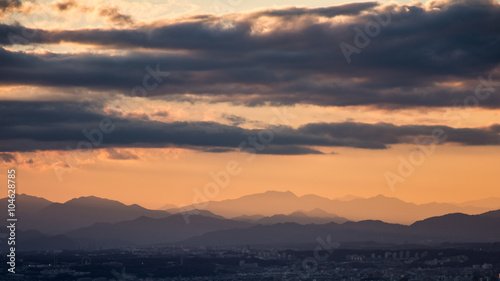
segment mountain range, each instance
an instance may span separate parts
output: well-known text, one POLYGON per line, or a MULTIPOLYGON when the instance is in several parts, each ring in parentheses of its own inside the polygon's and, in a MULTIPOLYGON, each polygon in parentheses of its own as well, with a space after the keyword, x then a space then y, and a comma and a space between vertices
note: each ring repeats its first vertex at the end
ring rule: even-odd
POLYGON ((313 244, 319 238, 329 238, 336 243, 359 242, 370 242, 396 244, 410 243, 421 244, 478 242, 500 242, 500 210, 497 211, 476 215, 470 215, 458 213, 428 218, 409 225, 392 224, 373 220, 354 222, 302 225, 294 223, 282 223, 270 225, 259 225, 244 229, 234 229, 214 231, 188 239, 182 243, 188 246, 224 246, 241 245, 290 246, 305 243, 313 244))
POLYGON ((283 214, 278 214, 266 217, 261 215, 247 216, 240 216, 231 219, 242 221, 254 223, 259 224, 272 224, 281 223, 292 222, 300 224, 324 224, 332 222, 343 223, 348 221, 346 218, 340 217, 333 214, 330 214, 318 208, 306 212, 301 210, 291 213, 287 215, 283 214))
MULTIPOLYGON (((495 208, 478 207, 473 205, 474 201, 469 202, 465 202, 465 205, 458 205, 447 203, 437 203, 417 204, 405 202, 396 198, 387 197, 380 195, 371 198, 337 199, 330 199, 315 195, 308 195, 298 196, 291 192, 268 191, 268 192, 244 196, 239 198, 220 201, 210 201, 204 204, 204 209, 227 218, 236 217, 247 215, 253 215, 272 216, 278 214, 289 214, 301 210, 307 210, 320 209, 328 213, 334 214, 352 221, 367 220, 381 220, 392 223, 409 224, 433 216, 446 215, 444 214, 459 212, 469 214, 479 214, 495 208)), ((190 205, 180 208, 183 210, 189 210, 196 209, 197 205, 190 205)), ((494 205, 494 199, 489 199, 488 205, 494 205)), ((477 203, 483 206, 486 204, 482 201, 477 201, 477 203)), ((498 208, 500 208, 500 198, 498 201, 498 208)), ((170 209, 169 212, 175 212, 175 210, 170 209)))
MULTIPOLYGON (((421 215, 426 212, 439 212, 447 208, 477 210, 481 208, 472 206, 464 207, 448 204, 435 203, 420 205, 409 203, 393 198, 379 196, 365 199, 357 198, 344 201, 332 200, 313 195, 299 197, 290 192, 267 192, 235 199, 209 203, 206 210, 193 210, 180 213, 178 208, 167 211, 146 209, 138 205, 126 205, 120 202, 91 196, 76 198, 63 203, 54 203, 42 198, 21 194, 16 197, 18 224, 18 237, 21 250, 40 250, 73 249, 84 247, 103 247, 108 248, 128 246, 169 245, 204 246, 258 245, 285 246, 313 243, 320 237, 332 239, 339 243, 364 242, 387 243, 391 244, 412 243, 422 244, 448 242, 500 242, 500 210, 490 210, 477 214, 468 214, 457 212, 430 216, 407 225, 381 221, 376 215, 405 210, 418 210, 421 215), (319 207, 341 210, 337 206, 319 205, 326 200, 332 204, 344 202, 342 206, 344 211, 360 207, 373 211, 372 219, 355 221, 346 219, 358 216, 362 212, 346 213, 345 218, 319 207), (260 214, 254 214, 256 207, 248 214, 227 218, 228 213, 218 213, 213 209, 226 210, 232 207, 239 211, 246 209, 251 202, 257 205, 260 214), (278 200, 280 213, 269 213, 268 200, 278 200), (317 204, 314 208, 307 209, 311 201, 317 204), (381 208, 380 203, 387 203, 382 211, 374 208, 381 208), (293 212, 283 212, 287 210, 293 208, 293 212), (292 207, 291 202, 299 203, 292 207), (236 202, 241 204, 238 209, 236 202), (214 203, 215 209, 210 207, 214 203)), ((0 208, 7 209, 7 197, 0 200, 0 208)), ((0 234, 6 235, 6 229, 1 229, 0 234)))
MULTIPOLYGON (((18 225, 20 230, 30 230, 34 229, 49 234, 58 234, 90 225, 96 222, 102 222, 113 223, 121 221, 134 219, 143 216, 147 216, 153 218, 160 218, 170 216, 169 212, 158 210, 150 210, 135 204, 133 205, 126 205, 117 201, 90 196, 77 198, 72 199, 64 203, 55 203, 45 199, 24 194, 18 194, 16 197, 16 215, 20 222, 18 225)), ((0 208, 7 211, 7 197, 0 200, 0 208)), ((5 220, 6 216, 0 218, 5 220)))

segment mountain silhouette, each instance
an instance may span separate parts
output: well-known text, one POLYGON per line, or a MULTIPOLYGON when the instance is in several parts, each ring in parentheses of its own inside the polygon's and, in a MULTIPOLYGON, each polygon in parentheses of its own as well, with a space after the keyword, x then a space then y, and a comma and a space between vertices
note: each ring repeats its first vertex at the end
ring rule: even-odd
POLYGON ((426 243, 459 242, 500 242, 500 219, 498 211, 477 215, 470 215, 458 213, 434 217, 419 221, 409 226, 373 220, 354 222, 348 222, 341 224, 332 223, 320 225, 303 225, 295 223, 283 223, 268 225, 259 225, 243 230, 238 229, 222 230, 208 233, 198 237, 194 237, 181 242, 185 245, 197 246, 202 245, 206 246, 219 245, 229 246, 234 245, 293 245, 303 243, 314 243, 318 237, 325 237, 330 236, 333 241, 341 243, 362 242, 395 243, 415 243, 419 244, 426 243))
MULTIPOLYGON (((467 206, 463 207, 445 203, 432 203, 417 205, 417 204, 405 202, 399 199, 387 197, 380 195, 369 198, 358 198, 350 200, 338 200, 330 199, 315 195, 305 195, 300 197, 289 191, 285 192, 271 191, 263 193, 248 195, 235 199, 231 199, 220 201, 212 201, 205 203, 204 209, 227 218, 248 215, 253 215, 272 216, 278 214, 289 214, 299 210, 312 210, 318 208, 326 212, 334 214, 352 221, 367 220, 381 220, 393 223, 410 224, 416 221, 435 216, 458 212, 470 214, 479 214, 491 209, 467 206)), ((197 206, 190 206, 182 207, 185 209, 193 209, 197 206)))
MULTIPOLYGON (((176 214, 162 218, 152 218, 143 216, 133 220, 114 223, 96 223, 90 226, 78 229, 65 234, 75 240, 84 241, 95 241, 92 243, 97 243, 114 239, 122 241, 127 241, 133 245, 147 245, 161 243, 177 242, 185 239, 213 231, 227 229, 237 229, 246 228, 253 225, 243 222, 196 215, 190 215, 187 222, 183 214, 176 214)), ((102 242, 102 246, 110 246, 107 244, 102 242)))
POLYGON ((428 236, 446 238, 448 242, 465 240, 469 242, 495 242, 500 240, 500 210, 477 215, 470 215, 459 213, 449 214, 442 216, 433 217, 420 221, 416 222, 410 226, 412 233, 428 236))
POLYGON ((491 197, 487 198, 475 200, 472 200, 464 202, 458 204, 456 205, 464 207, 469 206, 478 207, 492 209, 500 209, 500 198, 496 197, 491 197))
MULTIPOLYGON (((126 205, 117 201, 92 196, 76 198, 63 203, 53 203, 47 200, 27 195, 18 195, 19 206, 23 206, 22 222, 19 226, 18 235, 22 249, 41 250, 60 249, 75 249, 79 247, 102 247, 143 246, 157 244, 176 244, 189 246, 246 245, 290 246, 310 243, 314 244, 318 237, 329 237, 338 243, 388 243, 397 244, 408 243, 423 244, 449 242, 498 242, 500 238, 500 209, 473 215, 454 212, 438 216, 430 216, 408 225, 386 222, 380 219, 349 221, 322 207, 326 206, 331 209, 339 208, 338 201, 320 197, 315 195, 297 196, 290 192, 266 192, 237 199, 221 201, 218 210, 233 206, 242 201, 241 209, 245 209, 249 203, 268 202, 265 200, 283 200, 286 207, 295 210, 286 214, 273 214, 269 216, 255 215, 245 215, 229 219, 207 210, 195 210, 173 214, 164 211, 147 209, 137 205, 126 205), (312 202, 316 204, 313 208, 303 208, 312 202)), ((365 199, 359 198, 344 202, 344 210, 351 210, 365 203, 364 208, 373 213, 373 217, 391 212, 418 210, 431 207, 448 208, 449 204, 434 203, 419 205, 404 202, 398 199, 379 196, 365 199), (384 210, 377 210, 382 202, 386 205, 384 210)), ((270 211, 265 205, 255 205, 259 210, 270 211)), ((0 231, 5 235, 6 229, 0 231)), ((3 197, 3 205, 7 202, 3 197)), ((180 207, 177 211, 186 209, 180 207)))
POLYGON ((281 223, 292 222, 300 224, 324 224, 332 222, 341 223, 347 222, 348 220, 344 218, 329 214, 317 208, 309 212, 297 211, 287 215, 281 214, 261 218, 254 221, 255 223, 262 224, 272 224, 281 223))
MULTIPOLYGON (((121 221, 134 219, 143 216, 155 218, 165 217, 171 214, 165 211, 147 209, 135 204, 131 205, 126 205, 118 201, 100 198, 92 196, 72 199, 64 203, 53 203, 40 198, 34 198, 30 196, 18 196, 20 217, 19 218, 23 223, 18 225, 20 230, 37 230, 47 234, 60 234, 75 229, 90 225, 97 222, 105 222, 112 223, 121 221), (37 203, 32 206, 26 206, 32 202, 37 203)), ((5 197, 2 201, 6 201, 5 197)))
POLYGON ((262 215, 241 215, 243 216, 239 216, 232 218, 234 220, 248 222, 254 223, 258 220, 266 217, 262 215))
MULTIPOLYGON (((16 194, 15 202, 17 215, 28 214, 33 214, 50 205, 54 203, 43 198, 29 195, 25 194, 16 194)), ((2 211, 7 210, 8 202, 9 197, 5 197, 0 199, 0 207, 2 211)))

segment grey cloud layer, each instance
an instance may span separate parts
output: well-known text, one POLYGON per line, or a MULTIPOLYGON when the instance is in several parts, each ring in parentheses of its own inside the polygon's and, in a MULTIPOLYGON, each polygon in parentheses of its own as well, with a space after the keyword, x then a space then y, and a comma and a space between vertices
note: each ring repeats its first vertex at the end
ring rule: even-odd
POLYGON ((22 4, 23 3, 19 0, 0 0, 0 10, 3 12, 7 12, 11 10, 15 10, 21 8, 22 4))
MULTIPOLYGON (((370 149, 384 149, 393 144, 412 143, 419 138, 430 139, 434 129, 439 128, 446 134, 446 141, 466 145, 500 145, 500 125, 494 125, 487 128, 468 128, 458 129, 442 126, 437 127, 413 125, 399 126, 385 123, 369 124, 348 122, 342 123, 314 123, 295 128, 283 126, 266 128, 262 130, 250 130, 239 127, 212 122, 176 122, 168 123, 135 119, 121 119, 117 116, 102 114, 102 108, 94 104, 61 102, 0 102, 0 152, 46 150, 63 150, 76 148, 80 142, 92 140, 82 133, 83 128, 93 136, 94 140, 99 138, 94 132, 99 129, 99 122, 107 118, 113 122, 114 131, 102 134, 102 141, 92 148, 148 147, 182 147, 217 153, 240 150, 246 152, 254 153, 288 155, 311 154, 322 154, 311 146, 328 147, 352 147, 370 149), (259 146, 254 145, 250 139, 254 139, 259 146), (267 143, 261 139, 269 140, 271 134, 271 140, 267 143), (254 149, 263 145, 265 149, 254 149)), ((109 155, 118 159, 134 159, 135 155, 108 150, 109 155)))
MULTIPOLYGON (((347 63, 339 47, 340 42, 352 44, 356 33, 352 27, 364 28, 367 22, 375 21, 373 14, 382 13, 382 7, 376 3, 360 3, 317 9, 293 8, 281 10, 268 10, 232 17, 199 16, 183 22, 149 25, 126 29, 96 30, 28 30, 25 34, 35 34, 24 40, 17 38, 16 42, 26 44, 72 42, 98 45, 104 48, 118 48, 129 51, 126 55, 66 54, 51 54, 37 55, 0 49, 0 84, 24 84, 63 87, 83 87, 102 90, 115 90, 130 95, 134 86, 141 85, 146 66, 160 65, 161 70, 171 72, 159 88, 149 92, 149 96, 177 96, 185 93, 211 95, 219 101, 245 102, 249 105, 257 105, 267 102, 274 104, 361 105, 392 107, 425 106, 430 107, 460 104, 473 93, 477 84, 476 77, 494 73, 493 80, 498 79, 500 72, 494 72, 500 61, 500 7, 495 1, 454 1, 435 10, 427 10, 419 6, 392 7, 391 20, 360 54, 353 54, 351 64, 347 63), (255 22, 272 19, 269 32, 257 33, 255 22), (352 22, 320 22, 319 17, 332 19, 346 15, 354 17, 352 22), (443 82, 464 82, 463 88, 452 88, 443 82), (163 50, 180 50, 184 53, 167 53, 163 50), (151 49, 147 53, 138 48, 151 49)), ((9 45, 13 34, 23 35, 23 26, 0 25, 0 44, 9 45)), ((500 95, 498 90, 478 106, 500 108, 500 95)))

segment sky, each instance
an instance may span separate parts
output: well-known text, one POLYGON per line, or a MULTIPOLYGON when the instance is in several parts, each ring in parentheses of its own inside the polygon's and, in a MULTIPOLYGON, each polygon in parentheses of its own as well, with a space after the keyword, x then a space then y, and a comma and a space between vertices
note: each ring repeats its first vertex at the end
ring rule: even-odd
POLYGON ((167 203, 182 206, 206 200, 222 200, 270 190, 291 191, 298 195, 313 194, 330 198, 352 195, 366 198, 380 194, 416 203, 437 202, 460 202, 500 195, 498 171, 500 156, 500 3, 492 0, 378 1, 250 1, 242 0, 188 1, 70 1, 27 1, 5 0, 0 2, 0 165, 3 173, 14 166, 18 171, 18 192, 63 202, 75 197, 92 195, 157 208, 167 203))

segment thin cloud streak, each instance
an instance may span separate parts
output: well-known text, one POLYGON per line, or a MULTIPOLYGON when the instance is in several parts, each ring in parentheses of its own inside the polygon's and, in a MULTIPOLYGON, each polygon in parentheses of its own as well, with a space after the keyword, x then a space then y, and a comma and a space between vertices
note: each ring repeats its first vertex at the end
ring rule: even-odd
MULTIPOLYGON (((412 144, 419 140, 432 138, 433 129, 439 128, 447 135, 445 142, 466 145, 500 145, 500 124, 482 128, 455 128, 444 126, 405 125, 399 126, 386 123, 371 124, 351 122, 329 123, 313 123, 294 128, 286 126, 268 127, 261 130, 251 130, 232 125, 226 125, 214 122, 162 122, 131 118, 125 119, 118 116, 106 114, 96 104, 61 102, 0 102, 0 128, 3 133, 0 137, 0 151, 8 152, 17 151, 60 150, 75 149, 82 141, 99 143, 93 148, 130 148, 137 147, 150 148, 173 147, 196 149, 201 151, 220 153, 239 150, 245 152, 281 155, 323 154, 312 147, 350 147, 368 149, 386 149, 395 144, 412 144), (272 132, 273 140, 265 150, 254 151, 249 138, 256 138, 262 130, 272 132), (98 132, 99 124, 103 120, 110 120, 114 128, 112 132, 106 133, 98 132)), ((112 158, 133 158, 133 155, 116 153, 112 150, 107 151, 112 158)))

